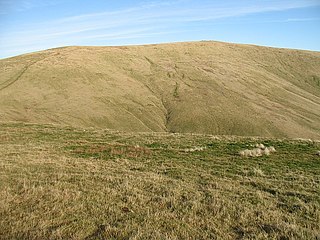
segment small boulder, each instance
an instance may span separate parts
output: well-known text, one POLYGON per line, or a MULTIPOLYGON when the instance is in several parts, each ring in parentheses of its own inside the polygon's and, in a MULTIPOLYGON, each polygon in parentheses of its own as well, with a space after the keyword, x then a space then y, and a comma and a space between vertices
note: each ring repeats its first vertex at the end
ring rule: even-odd
POLYGON ((261 144, 256 144, 255 146, 256 148, 260 148, 262 150, 266 149, 265 148, 264 144, 263 144, 259 143, 261 144))
POLYGON ((256 157, 257 156, 262 156, 262 151, 264 151, 259 148, 254 148, 256 149, 251 150, 252 154, 252 156, 256 157))
POLYGON ((269 148, 265 148, 263 151, 264 154, 268 156, 270 155, 270 151, 269 148))
POLYGON ((276 152, 276 149, 272 146, 268 147, 268 148, 271 153, 276 152))

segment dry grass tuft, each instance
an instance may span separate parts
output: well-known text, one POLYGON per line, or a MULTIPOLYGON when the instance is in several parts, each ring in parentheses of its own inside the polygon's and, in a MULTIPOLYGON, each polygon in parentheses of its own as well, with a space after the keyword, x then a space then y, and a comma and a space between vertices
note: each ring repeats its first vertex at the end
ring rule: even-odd
POLYGON ((264 172, 259 168, 253 168, 253 174, 256 176, 260 176, 261 177, 265 176, 264 172))

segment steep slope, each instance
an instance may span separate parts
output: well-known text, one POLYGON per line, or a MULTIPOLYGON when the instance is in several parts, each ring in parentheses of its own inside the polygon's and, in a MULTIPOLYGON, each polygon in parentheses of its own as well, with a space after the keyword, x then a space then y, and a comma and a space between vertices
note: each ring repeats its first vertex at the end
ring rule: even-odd
POLYGON ((43 123, 56 123, 77 126, 90 126, 129 131, 155 131, 188 132, 218 134, 287 137, 320 138, 320 53, 316 52, 282 49, 214 42, 195 42, 123 47, 70 47, 53 49, 6 59, 0 60, 0 121, 17 121, 43 123))

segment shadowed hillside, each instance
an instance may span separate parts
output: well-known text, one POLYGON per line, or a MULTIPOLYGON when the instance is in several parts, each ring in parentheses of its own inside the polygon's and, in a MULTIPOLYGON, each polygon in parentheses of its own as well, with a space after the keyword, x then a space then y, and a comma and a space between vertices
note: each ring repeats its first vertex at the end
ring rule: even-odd
POLYGON ((320 53, 316 52, 282 49, 214 42, 195 42, 140 46, 120 47, 68 47, 48 50, 7 59, 0 60, 0 121, 18 121, 40 123, 55 123, 76 126, 107 128, 128 131, 153 131, 186 132, 251 136, 320 138, 320 53))

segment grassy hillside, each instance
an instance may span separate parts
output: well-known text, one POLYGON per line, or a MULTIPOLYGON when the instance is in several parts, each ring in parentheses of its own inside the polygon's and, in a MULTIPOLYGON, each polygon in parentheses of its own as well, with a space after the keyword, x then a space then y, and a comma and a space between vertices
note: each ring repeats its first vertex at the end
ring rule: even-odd
POLYGON ((88 127, 97 127, 128 131, 148 132, 150 131, 187 132, 249 136, 320 138, 320 52, 314 52, 272 48, 215 42, 194 42, 156 45, 121 47, 70 47, 54 49, 0 60, 0 121, 17 121, 39 123, 57 123, 66 125, 88 127))
POLYGON ((11 123, 0 123, 0 239, 253 239, 318 239, 320 230, 320 157, 315 155, 320 146, 319 142, 283 140, 256 138, 217 137, 205 135, 151 133, 127 133, 112 131, 11 123), (276 147, 277 152, 269 156, 246 158, 238 156, 239 150, 251 147, 258 143, 276 147))

